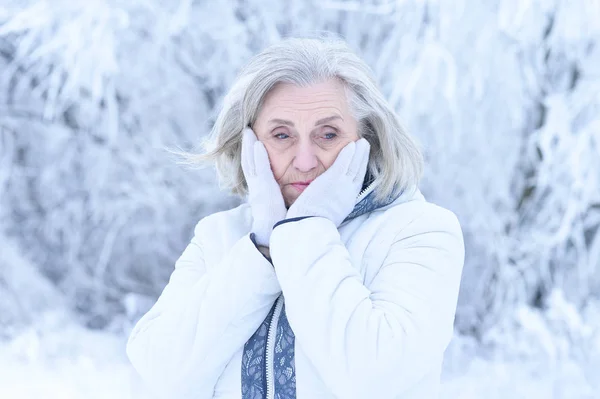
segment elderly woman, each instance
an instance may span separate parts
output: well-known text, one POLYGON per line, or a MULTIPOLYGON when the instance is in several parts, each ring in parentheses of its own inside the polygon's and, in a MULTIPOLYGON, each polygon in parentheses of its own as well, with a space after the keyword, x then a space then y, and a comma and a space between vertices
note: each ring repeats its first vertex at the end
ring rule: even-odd
POLYGON ((136 325, 127 343, 127 354, 136 371, 152 392, 163 398, 364 398, 435 398, 438 392, 443 354, 451 339, 465 250, 459 221, 452 212, 426 201, 417 186, 423 164, 421 154, 376 86, 369 69, 342 41, 327 39, 288 39, 261 52, 244 68, 228 95, 213 130, 213 146, 201 158, 214 160, 221 180, 234 192, 248 197, 240 207, 203 218, 196 226, 195 235, 175 265, 170 281, 153 307, 136 325))

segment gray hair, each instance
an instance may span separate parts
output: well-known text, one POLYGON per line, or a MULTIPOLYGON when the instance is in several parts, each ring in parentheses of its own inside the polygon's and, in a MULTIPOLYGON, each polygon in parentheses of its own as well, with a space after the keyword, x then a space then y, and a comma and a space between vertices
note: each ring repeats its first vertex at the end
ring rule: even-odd
POLYGON ((371 70, 364 61, 354 54, 343 40, 322 37, 318 38, 289 38, 270 46, 250 60, 240 73, 223 101, 223 105, 208 139, 204 144, 205 153, 187 156, 192 163, 207 162, 215 164, 221 187, 230 189, 234 194, 247 195, 247 186, 241 165, 241 144, 243 127, 254 125, 266 94, 279 83, 289 83, 301 86, 306 86, 334 78, 339 79, 345 86, 351 111, 358 123, 358 135, 370 143, 371 149, 368 170, 373 179, 376 198, 383 199, 417 185, 423 170, 423 157, 416 143, 407 133, 393 110, 384 98, 376 84, 371 70))

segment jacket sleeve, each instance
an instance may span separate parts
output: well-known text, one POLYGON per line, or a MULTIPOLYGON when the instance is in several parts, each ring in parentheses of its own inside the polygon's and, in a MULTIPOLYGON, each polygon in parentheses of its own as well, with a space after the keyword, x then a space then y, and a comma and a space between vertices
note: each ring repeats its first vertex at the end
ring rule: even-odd
POLYGON ((357 267, 352 265, 350 256, 334 224, 327 219, 315 217, 279 225, 274 230, 270 242, 272 258, 285 300, 288 319, 297 341, 333 394, 341 398, 394 398, 408 390, 440 364, 445 350, 451 339, 464 258, 463 236, 456 216, 449 210, 430 204, 426 212, 416 217, 384 245, 385 239, 376 237, 374 245, 382 245, 387 254, 377 274, 367 287, 363 283, 357 267))
POLYGON ((203 247, 210 229, 201 221, 196 227, 194 237, 177 262, 167 285, 155 304, 136 324, 127 342, 126 351, 131 363, 145 384, 161 398, 191 398, 198 399, 211 398, 217 381, 229 361, 261 324, 281 290, 271 263, 258 251, 248 234, 239 239, 218 264, 207 267, 204 260, 203 247))

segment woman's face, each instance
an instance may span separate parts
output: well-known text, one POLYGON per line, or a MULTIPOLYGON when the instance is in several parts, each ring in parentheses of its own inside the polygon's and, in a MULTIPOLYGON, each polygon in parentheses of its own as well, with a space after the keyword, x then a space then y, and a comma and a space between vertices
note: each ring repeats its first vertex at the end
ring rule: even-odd
POLYGON ((332 165, 341 149, 350 142, 358 140, 357 122, 351 114, 343 85, 340 81, 333 79, 306 87, 282 83, 274 87, 266 96, 262 107, 253 128, 258 138, 264 145, 268 153, 272 171, 281 189, 285 202, 288 207, 296 200, 308 184, 332 165))

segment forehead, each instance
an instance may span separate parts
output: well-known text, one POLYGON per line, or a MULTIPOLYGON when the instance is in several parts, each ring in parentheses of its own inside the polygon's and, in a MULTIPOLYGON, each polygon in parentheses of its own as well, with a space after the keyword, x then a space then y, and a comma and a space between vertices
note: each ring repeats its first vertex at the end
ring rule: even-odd
POLYGON ((340 113, 348 113, 348 105, 344 84, 337 79, 333 79, 322 82, 312 84, 308 86, 300 86, 288 83, 279 83, 272 89, 267 94, 261 108, 261 114, 270 114, 280 112, 303 112, 301 111, 313 112, 321 110, 326 111, 336 111, 340 113))

